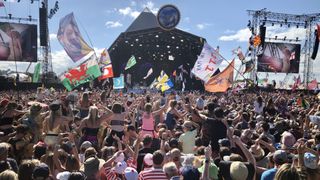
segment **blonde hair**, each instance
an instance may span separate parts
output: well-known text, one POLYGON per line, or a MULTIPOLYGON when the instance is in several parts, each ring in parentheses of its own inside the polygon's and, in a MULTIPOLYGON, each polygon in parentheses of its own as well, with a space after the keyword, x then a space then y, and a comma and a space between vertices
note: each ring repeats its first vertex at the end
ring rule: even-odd
POLYGON ((300 178, 299 174, 297 170, 294 166, 290 166, 292 165, 287 163, 282 165, 280 165, 282 166, 278 169, 274 179, 277 180, 289 180, 287 179, 294 180, 300 180, 300 178))
POLYGON ((0 179, 3 180, 19 180, 18 177, 18 173, 17 175, 14 171, 10 170, 6 170, 0 173, 0 179))

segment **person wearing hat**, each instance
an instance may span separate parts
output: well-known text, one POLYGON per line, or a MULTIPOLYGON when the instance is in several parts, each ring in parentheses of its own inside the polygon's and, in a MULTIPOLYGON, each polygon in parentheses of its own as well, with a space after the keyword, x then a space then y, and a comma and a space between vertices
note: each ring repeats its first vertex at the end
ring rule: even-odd
POLYGON ((164 172, 162 167, 164 162, 164 156, 161 151, 157 151, 153 153, 153 159, 152 157, 153 163, 153 168, 149 170, 145 170, 140 172, 139 175, 139 179, 148 180, 155 180, 153 179, 162 180, 167 180, 166 174, 164 172))
POLYGON ((182 148, 182 152, 185 154, 194 154, 195 140, 196 137, 198 132, 199 125, 191 121, 185 121, 183 124, 183 129, 184 133, 179 137, 179 143, 182 148))
POLYGON ((96 157, 91 157, 87 159, 86 159, 84 163, 84 172, 87 177, 88 180, 100 179, 98 171, 103 167, 104 161, 96 157))
POLYGON ((276 150, 273 155, 273 159, 275 163, 275 164, 274 168, 268 170, 263 172, 261 176, 261 180, 273 180, 278 169, 281 165, 287 163, 288 161, 288 157, 286 151, 282 150, 276 150))

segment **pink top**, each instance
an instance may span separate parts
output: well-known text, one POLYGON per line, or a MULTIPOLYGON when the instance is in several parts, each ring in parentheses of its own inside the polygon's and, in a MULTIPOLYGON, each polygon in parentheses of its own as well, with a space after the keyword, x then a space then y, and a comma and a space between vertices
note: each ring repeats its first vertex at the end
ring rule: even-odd
POLYGON ((153 131, 154 129, 154 119, 151 113, 149 116, 146 112, 144 112, 142 118, 142 130, 148 130, 153 131))

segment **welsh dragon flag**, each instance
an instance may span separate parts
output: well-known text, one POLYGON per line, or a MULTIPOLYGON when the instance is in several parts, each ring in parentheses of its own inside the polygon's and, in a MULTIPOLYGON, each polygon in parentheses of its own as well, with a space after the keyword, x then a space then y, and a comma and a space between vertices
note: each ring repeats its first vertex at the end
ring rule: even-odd
POLYGON ((68 91, 70 91, 74 88, 80 85, 91 81, 100 76, 101 76, 101 72, 96 59, 97 59, 96 55, 92 55, 88 60, 77 67, 70 70, 61 76, 60 77, 61 81, 68 91))

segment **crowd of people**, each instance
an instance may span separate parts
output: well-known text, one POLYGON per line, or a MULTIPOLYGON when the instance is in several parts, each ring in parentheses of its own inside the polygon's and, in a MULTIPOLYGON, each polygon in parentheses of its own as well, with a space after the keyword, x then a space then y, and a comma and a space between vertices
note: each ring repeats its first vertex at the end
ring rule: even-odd
POLYGON ((173 92, 166 93, 146 91, 141 94, 131 92, 125 93, 117 92, 109 88, 105 90, 65 91, 39 88, 35 91, 23 91, 18 94, 13 91, 0 91, 0 180, 7 180, 108 180, 160 180, 164 179, 205 180, 253 180, 257 179, 266 180, 315 180, 320 179, 319 155, 320 151, 320 99, 314 94, 291 92, 280 92, 276 90, 272 92, 244 92, 220 94, 211 94, 196 92, 173 92))

